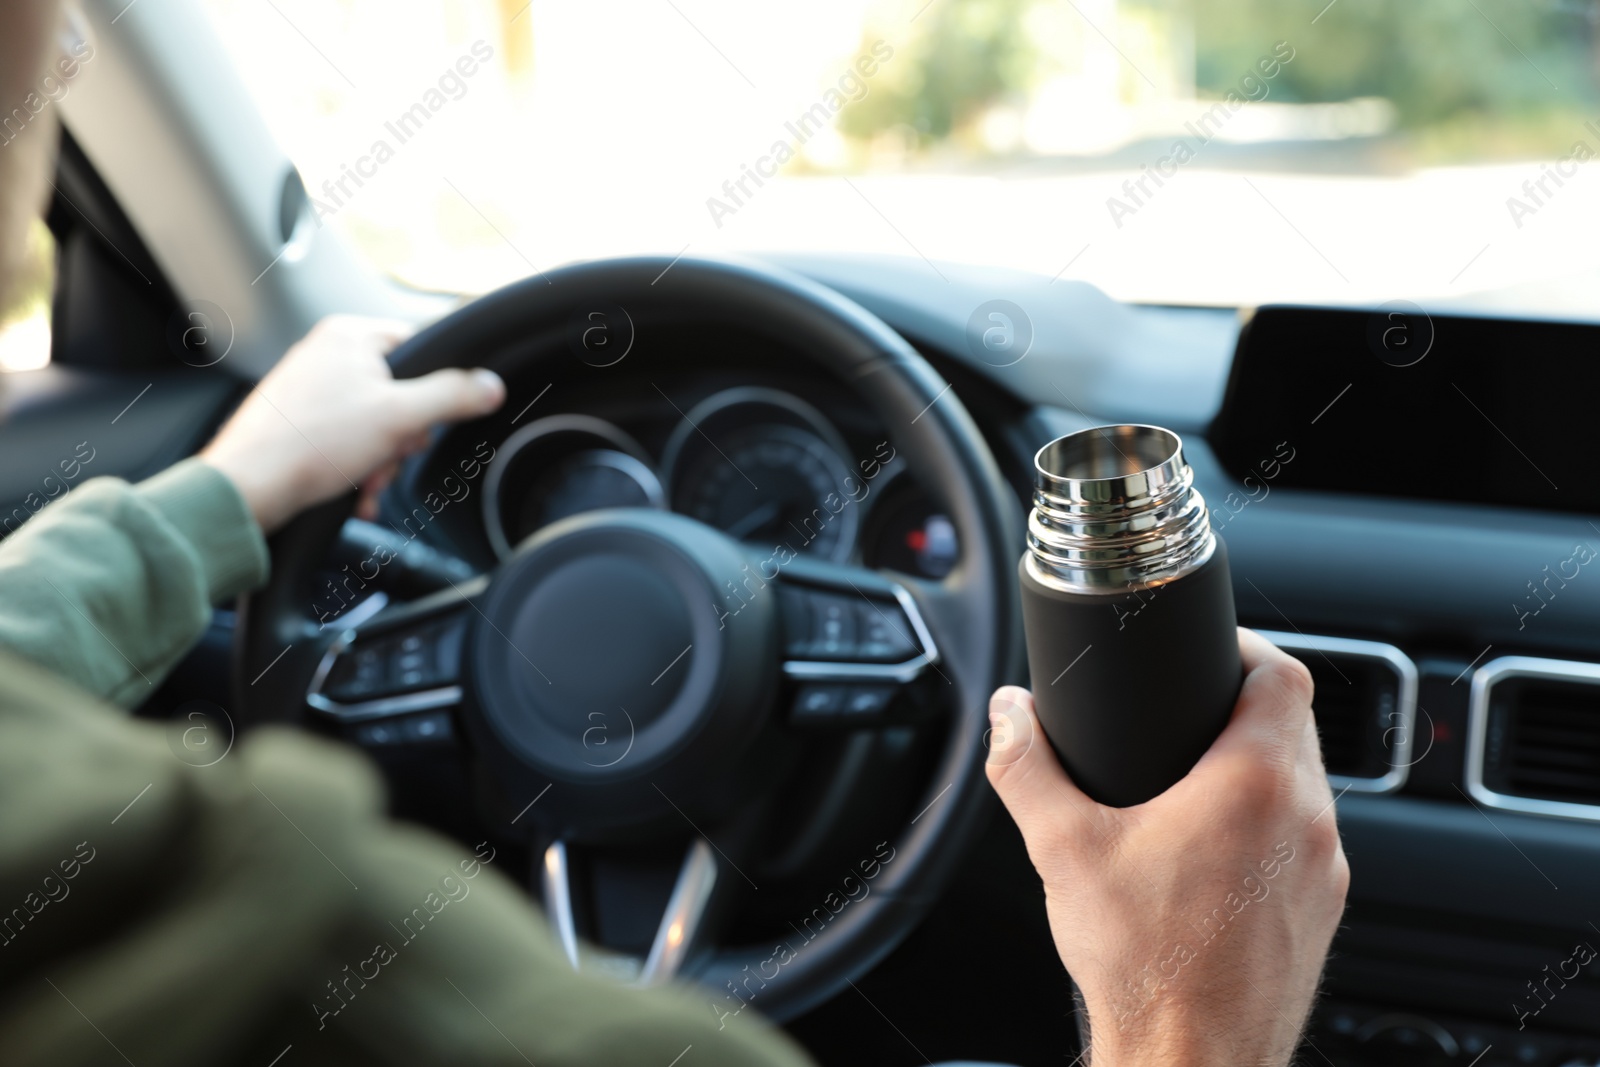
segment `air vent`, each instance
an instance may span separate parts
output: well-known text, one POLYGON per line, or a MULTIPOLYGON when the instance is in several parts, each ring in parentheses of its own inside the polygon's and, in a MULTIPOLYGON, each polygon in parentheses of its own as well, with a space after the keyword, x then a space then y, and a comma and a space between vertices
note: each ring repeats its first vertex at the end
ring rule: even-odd
POLYGON ((1418 675, 1414 663, 1399 649, 1385 643, 1293 633, 1257 631, 1308 667, 1315 683, 1314 711, 1329 778, 1335 790, 1375 793, 1393 792, 1405 782, 1411 761, 1418 675))
POLYGON ((1473 676, 1470 708, 1467 780, 1470 793, 1483 804, 1512 811, 1600 821, 1600 664, 1506 656, 1484 665, 1473 676))

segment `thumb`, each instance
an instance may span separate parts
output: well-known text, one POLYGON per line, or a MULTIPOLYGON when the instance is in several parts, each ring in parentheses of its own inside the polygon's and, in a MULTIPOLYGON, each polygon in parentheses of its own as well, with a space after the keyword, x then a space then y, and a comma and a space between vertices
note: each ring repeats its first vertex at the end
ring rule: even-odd
POLYGON ((506 398, 506 387, 500 376, 485 368, 466 370, 447 367, 415 379, 399 380, 394 383, 395 408, 401 416, 402 432, 409 433, 426 429, 438 423, 460 421, 487 414, 499 408, 506 398))
POLYGON ((989 710, 991 727, 985 739, 989 749, 986 771, 991 784, 1023 834, 1031 852, 1044 841, 1055 840, 1098 817, 1100 806, 1083 792, 1069 779, 1039 724, 1031 692, 1018 686, 1003 686, 992 695, 989 710))

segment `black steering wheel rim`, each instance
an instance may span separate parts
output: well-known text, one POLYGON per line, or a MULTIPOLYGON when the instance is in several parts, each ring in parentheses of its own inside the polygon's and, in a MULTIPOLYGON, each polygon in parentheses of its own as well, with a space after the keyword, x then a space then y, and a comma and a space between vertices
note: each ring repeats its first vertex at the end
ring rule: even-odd
MULTIPOLYGON (((945 654, 941 673, 952 686, 948 735, 925 793, 911 809, 920 813, 892 840, 896 862, 884 865, 868 896, 844 910, 763 985, 756 1007, 778 1020, 794 1017, 827 999, 872 967, 902 939, 930 907, 994 809, 983 772, 987 696, 994 686, 1020 676, 1020 611, 1013 567, 1022 542, 1020 509, 974 422, 943 379, 901 336, 859 305, 812 281, 768 265, 727 260, 645 257, 590 262, 527 278, 474 301, 419 332, 391 355, 396 377, 415 377, 444 367, 482 364, 503 373, 545 360, 566 361, 570 373, 606 374, 564 342, 588 305, 626 308, 636 346, 647 346, 653 326, 700 321, 739 327, 803 351, 862 398, 882 422, 913 476, 951 519, 962 545, 961 564, 940 584, 896 579, 910 590, 945 654)), ((304 513, 272 538, 273 580, 241 604, 235 677, 238 706, 246 723, 299 720, 305 706, 306 682, 330 642, 307 617, 309 577, 348 516, 352 501, 347 498, 304 513)), ((716 991, 751 973, 773 953, 772 948, 720 948, 693 975, 716 991)))

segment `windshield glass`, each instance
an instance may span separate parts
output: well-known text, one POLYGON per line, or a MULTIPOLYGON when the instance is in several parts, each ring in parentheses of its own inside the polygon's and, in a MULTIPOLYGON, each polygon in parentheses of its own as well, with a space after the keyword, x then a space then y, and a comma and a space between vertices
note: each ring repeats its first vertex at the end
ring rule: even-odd
POLYGON ((377 267, 413 285, 474 293, 576 259, 626 253, 865 252, 1014 267, 1093 282, 1120 299, 1184 305, 1458 299, 1479 307, 1583 311, 1593 304, 1598 185, 1587 162, 1600 148, 1600 1, 1579 0, 817 0, 797 8, 735 0, 462 0, 399 4, 384 0, 203 0, 271 128, 300 168, 323 222, 344 232, 377 267))

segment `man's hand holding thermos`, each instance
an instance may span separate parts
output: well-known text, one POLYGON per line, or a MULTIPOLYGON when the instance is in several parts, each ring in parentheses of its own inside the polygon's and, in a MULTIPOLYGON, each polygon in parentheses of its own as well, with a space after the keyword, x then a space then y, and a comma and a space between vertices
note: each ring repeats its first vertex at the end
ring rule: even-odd
POLYGON ((1312 685, 1305 667, 1258 636, 1236 628, 1226 551, 1213 532, 1176 434, 1148 425, 1083 430, 1040 449, 1028 551, 1020 566, 1033 692, 1005 686, 991 700, 989 778, 1018 825, 1043 881, 1054 940, 1087 1008, 1095 1067, 1158 1063, 1191 1065, 1287 1064, 1297 1045, 1343 905, 1349 879, 1311 709, 1312 685))

